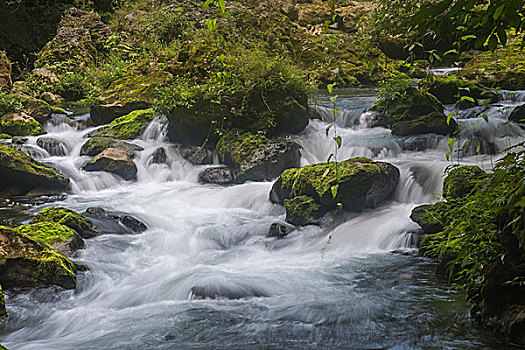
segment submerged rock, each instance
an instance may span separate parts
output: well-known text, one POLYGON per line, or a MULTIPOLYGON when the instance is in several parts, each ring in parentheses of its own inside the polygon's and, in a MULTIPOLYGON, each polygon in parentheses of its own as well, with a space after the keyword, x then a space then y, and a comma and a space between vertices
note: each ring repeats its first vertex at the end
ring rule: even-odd
POLYGON ((251 297, 262 297, 267 296, 263 292, 250 287, 246 287, 237 285, 231 285, 219 282, 200 286, 195 286, 191 288, 190 294, 190 298, 194 300, 197 299, 239 299, 251 297))
POLYGON ((15 136, 32 136, 41 135, 45 133, 44 129, 41 126, 34 118, 27 114, 22 112, 23 113, 10 113, 3 116, 0 120, 0 132, 15 136))
POLYGON ((124 151, 132 158, 137 152, 143 151, 143 148, 139 146, 125 141, 119 140, 109 137, 98 136, 90 139, 84 143, 81 149, 80 154, 82 156, 86 155, 89 156, 95 156, 107 149, 112 148, 124 151))
POLYGON ((42 148, 46 150, 51 156, 63 156, 67 155, 69 151, 67 146, 64 142, 51 137, 41 137, 37 139, 37 145, 42 148))
POLYGON ((487 173, 477 166, 463 166, 452 169, 448 174, 443 183, 443 197, 447 198, 462 198, 467 195, 470 194, 479 182, 484 182, 487 178, 487 173))
POLYGON ((62 254, 66 255, 70 255, 75 251, 84 247, 84 240, 78 235, 76 231, 66 226, 53 222, 47 221, 26 225, 22 225, 16 228, 16 232, 23 234, 33 239, 37 239, 43 241, 62 254))
POLYGON ((144 232, 148 229, 145 224, 132 216, 116 213, 106 211, 102 208, 98 207, 91 207, 84 212, 84 216, 90 220, 98 232, 105 234, 135 234, 144 232))
POLYGON ((272 223, 270 227, 268 234, 268 237, 273 238, 283 238, 296 229, 293 226, 280 223, 272 223))
POLYGON ((74 289, 76 286, 76 267, 74 263, 47 244, 40 240, 32 238, 11 228, 0 226, 0 285, 6 289, 17 288, 36 288, 57 285, 67 289, 74 289))
POLYGON ((181 146, 178 148, 182 157, 187 160, 194 165, 202 165, 213 164, 213 151, 207 148, 196 146, 181 146))
POLYGON ((151 156, 151 160, 153 164, 166 164, 168 163, 168 159, 167 154, 165 148, 161 147, 157 149, 156 149, 151 156))
POLYGON ((514 109, 509 116, 508 120, 519 124, 523 127, 525 127, 525 104, 522 105, 514 108, 514 109))
POLYGON ((217 151, 222 162, 236 170, 236 182, 255 181, 268 181, 273 179, 280 175, 285 169, 300 166, 300 146, 293 142, 289 141, 278 141, 269 139, 262 135, 257 135, 250 133, 242 133, 238 131, 231 131, 222 137, 217 144, 217 151))
POLYGON ((126 152, 113 148, 107 148, 82 167, 83 170, 88 171, 104 171, 112 173, 121 177, 126 180, 137 180, 137 167, 126 152))
POLYGON ((154 112, 150 109, 145 109, 143 110, 137 110, 114 120, 108 125, 101 128, 89 134, 90 137, 101 136, 124 140, 134 139, 140 136, 147 126, 154 118, 154 112))
POLYGON ((205 184, 213 184, 224 185, 233 183, 235 179, 234 173, 231 168, 227 167, 214 167, 206 169, 199 174, 199 182, 205 184))
POLYGON ((0 195, 14 196, 19 195, 23 195, 33 190, 38 190, 51 192, 64 191, 69 187, 69 180, 54 169, 36 161, 28 155, 14 149, 0 145, 0 195))
POLYGON ((34 217, 31 221, 31 223, 53 222, 66 226, 73 230, 81 237, 85 239, 93 237, 97 235, 97 232, 95 231, 91 222, 81 215, 74 211, 63 207, 51 207, 43 210, 34 217))

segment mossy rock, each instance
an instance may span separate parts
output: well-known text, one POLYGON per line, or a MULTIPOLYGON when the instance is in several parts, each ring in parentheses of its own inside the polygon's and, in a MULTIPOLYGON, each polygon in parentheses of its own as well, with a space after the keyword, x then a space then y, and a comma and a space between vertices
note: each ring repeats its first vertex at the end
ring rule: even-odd
POLYGON ((25 112, 32 117, 38 121, 42 123, 46 121, 50 118, 53 113, 57 113, 64 112, 63 110, 59 109, 53 107, 48 103, 46 101, 22 95, 20 96, 21 102, 24 108, 24 112, 25 112))
POLYGON ((81 237, 87 239, 96 236, 97 232, 93 228, 92 223, 87 219, 73 210, 61 207, 51 207, 45 209, 39 213, 31 221, 31 223, 54 222, 68 227, 76 232, 81 237))
POLYGON ((66 226, 53 222, 47 221, 26 225, 22 225, 14 229, 18 232, 34 239, 40 240, 48 244, 62 254, 69 255, 75 251, 84 247, 84 242, 80 236, 78 235, 76 231, 66 226))
POLYGON ((474 99, 476 104, 484 100, 491 103, 497 102, 501 97, 496 93, 478 83, 471 82, 455 75, 443 75, 441 76, 437 76, 430 80, 424 80, 420 81, 419 86, 439 99, 442 104, 454 104, 462 99, 461 97, 466 96, 474 99))
POLYGON ((113 148, 107 148, 84 165, 82 169, 86 171, 105 171, 119 176, 126 180, 137 180, 137 167, 126 152, 113 148))
POLYGON ((292 199, 298 196, 307 196, 312 198, 327 211, 335 209, 340 202, 346 211, 359 211, 369 208, 375 208, 390 197, 396 187, 399 180, 399 170, 391 164, 382 162, 375 162, 365 157, 358 157, 337 163, 321 163, 284 171, 272 188, 270 196, 273 202, 282 203, 287 199, 292 199), (336 175, 336 166, 340 175, 339 182, 336 175), (334 197, 333 187, 339 185, 334 197))
POLYGON ((10 113, 3 116, 0 120, 0 132, 8 134, 15 136, 35 136, 44 134, 45 132, 39 122, 29 115, 25 113, 10 113))
POLYGON ((66 191, 69 185, 69 180, 54 169, 37 161, 25 154, 12 148, 0 145, 0 195, 14 196, 19 195, 23 195, 33 190, 38 189, 45 191, 49 191, 49 193, 66 191))
POLYGON ((5 133, 1 133, 0 135, 0 139, 10 139, 14 136, 5 133))
POLYGON ((525 127, 525 104, 523 104, 523 105, 515 107, 509 116, 508 120, 514 122, 524 127, 525 127))
POLYGON ((421 116, 411 120, 403 120, 395 122, 392 126, 392 134, 399 136, 408 136, 432 133, 443 135, 452 135, 458 130, 458 126, 455 120, 452 117, 447 124, 447 116, 440 112, 433 112, 429 114, 421 116))
POLYGON ((285 199, 284 204, 286 212, 286 221, 291 224, 299 226, 312 225, 319 225, 320 220, 327 211, 326 208, 324 208, 309 196, 302 195, 289 199, 285 199))
POLYGON ((102 104, 91 109, 90 115, 93 122, 98 125, 102 124, 106 124, 118 118, 126 115, 136 110, 143 110, 149 108, 153 103, 157 95, 157 89, 168 81, 170 74, 163 71, 157 71, 152 73, 144 75, 130 75, 117 80, 101 96, 102 104))
POLYGON ((423 116, 437 112, 443 114, 444 108, 437 98, 427 92, 410 87, 392 101, 387 101, 382 99, 372 106, 370 110, 379 112, 382 118, 382 124, 386 126, 402 121, 411 121, 423 116))
POLYGON ((271 180, 277 177, 285 170, 289 168, 300 166, 300 146, 293 142, 287 141, 278 141, 270 139, 265 136, 233 130, 221 137, 216 148, 220 158, 221 162, 234 168, 236 172, 236 179, 238 182, 271 180))
POLYGON ((69 148, 65 142, 52 137, 41 137, 37 139, 37 145, 45 150, 52 156, 66 156, 69 152, 69 148))
POLYGON ((478 183, 483 182, 487 179, 487 173, 477 166, 463 166, 452 169, 444 180, 443 185, 443 197, 447 198, 455 198, 460 199, 471 193, 478 183))
POLYGON ((2 247, 0 254, 0 283, 5 289, 20 288, 34 288, 47 287, 55 285, 68 289, 74 289, 76 286, 76 267, 74 263, 41 240, 32 238, 23 233, 11 228, 0 226, 0 240, 2 247))
POLYGON ((447 221, 446 217, 446 213, 448 206, 445 202, 439 202, 434 204, 424 205, 419 206, 413 209, 410 216, 411 220, 417 223, 422 229, 424 234, 428 235, 437 233, 443 231, 447 221))
POLYGON ((507 342, 513 344, 524 346, 525 344, 525 305, 512 305, 504 310, 500 319, 500 332, 504 335, 507 342))
POLYGON ((113 120, 108 126, 105 126, 89 134, 89 136, 93 136, 108 137, 123 140, 128 140, 138 138, 146 128, 148 124, 152 121, 155 115, 152 109, 145 109, 143 110, 137 110, 113 120))
POLYGON ((520 47, 521 38, 515 37, 509 40, 505 47, 499 48, 493 52, 487 51, 475 55, 473 59, 466 63, 464 68, 459 71, 459 75, 469 80, 478 82, 483 85, 493 88, 499 88, 511 90, 525 90, 525 57, 520 47))
POLYGON ((0 321, 8 316, 5 306, 5 300, 2 288, 0 285, 0 321))
POLYGON ((82 147, 80 153, 81 156, 87 155, 88 156, 95 156, 103 151, 108 148, 115 148, 127 152, 130 157, 134 157, 137 152, 143 151, 143 148, 137 145, 120 140, 108 137, 94 137, 85 142, 82 147))

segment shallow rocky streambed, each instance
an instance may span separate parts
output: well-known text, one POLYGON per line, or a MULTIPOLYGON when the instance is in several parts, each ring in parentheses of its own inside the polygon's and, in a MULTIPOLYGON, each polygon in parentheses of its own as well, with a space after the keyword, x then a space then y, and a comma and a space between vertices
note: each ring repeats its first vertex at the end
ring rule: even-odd
MULTIPOLYGON (((195 166, 183 159, 177 148, 166 140, 164 119, 158 116, 135 143, 143 148, 134 158, 138 169, 136 182, 126 181, 108 173, 82 171, 81 167, 90 157, 79 156, 84 137, 94 129, 83 127, 83 115, 75 119, 57 116, 47 125, 48 136, 61 141, 61 156, 52 156, 37 145, 36 137, 29 137, 25 150, 39 160, 54 165, 71 178, 73 193, 52 203, 41 202, 30 205, 4 203, 0 210, 0 220, 9 224, 25 222, 44 207, 61 205, 80 212, 89 207, 100 207, 133 215, 150 227, 145 233, 134 235, 103 235, 86 241, 86 247, 77 253, 75 261, 88 265, 91 270, 79 273, 77 289, 73 291, 35 290, 19 294, 6 293, 6 302, 9 318, 0 325, 0 343, 11 349, 278 349, 375 349, 436 348, 486 349, 503 348, 495 339, 472 327, 464 295, 449 289, 447 283, 433 274, 434 263, 418 256, 414 248, 415 234, 420 227, 408 218, 415 205, 435 201, 440 194, 444 170, 450 163, 444 158, 448 149, 447 136, 394 137, 387 128, 368 128, 371 113, 366 111, 375 101, 374 91, 342 91, 337 103, 340 113, 336 132, 343 138, 338 160, 361 156, 392 163, 400 169, 400 181, 392 200, 379 208, 359 213, 349 213, 331 225, 301 227, 282 239, 267 237, 270 224, 284 221, 284 208, 269 201, 271 182, 252 182, 224 187, 198 184, 198 175, 203 169, 219 165, 195 166), (166 149, 167 165, 154 161, 152 155, 160 146, 166 149)), ((505 99, 493 105, 458 111, 457 122, 462 126, 461 137, 479 140, 482 148, 502 151, 515 138, 525 137, 520 127, 505 122, 513 108, 525 101, 525 92, 503 93, 505 99), (475 116, 484 108, 489 122, 475 116)), ((334 141, 324 133, 331 117, 329 97, 320 96, 313 103, 321 119, 311 120, 306 130, 292 138, 301 145, 302 165, 325 161, 334 149, 334 141)), ((476 155, 467 149, 458 162, 489 168, 498 155, 476 155)))

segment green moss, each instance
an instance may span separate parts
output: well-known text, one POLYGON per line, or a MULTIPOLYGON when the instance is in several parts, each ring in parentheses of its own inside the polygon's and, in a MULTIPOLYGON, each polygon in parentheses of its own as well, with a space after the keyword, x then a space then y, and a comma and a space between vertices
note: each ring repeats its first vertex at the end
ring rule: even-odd
POLYGON ((96 234, 91 223, 86 218, 74 211, 63 207, 50 207, 52 208, 47 208, 42 211, 35 217, 31 221, 32 224, 50 222, 66 226, 75 231, 83 238, 87 238, 95 236, 96 234))
POLYGON ((317 224, 319 220, 327 211, 312 198, 308 196, 302 195, 290 199, 286 199, 284 202, 286 213, 286 221, 292 224, 296 225, 300 225, 317 224))
POLYGON ((510 39, 506 46, 498 49, 493 52, 488 51, 477 54, 471 61, 467 62, 465 66, 458 74, 470 80, 476 81, 486 86, 512 90, 521 90, 525 89, 525 56, 520 47, 521 38, 517 37, 510 39))
POLYGON ((77 234, 74 230, 64 225, 52 222, 40 222, 28 225, 23 225, 16 228, 16 231, 34 239, 38 239, 50 245, 67 241, 77 234))
POLYGON ((5 301, 3 291, 1 285, 0 287, 0 320, 6 318, 8 315, 5 306, 5 301))
POLYGON ((446 198, 462 198, 470 193, 475 188, 478 183, 486 181, 487 177, 487 173, 477 166, 463 166, 452 169, 448 174, 443 183, 443 196, 446 198))
POLYGON ((269 139, 263 135, 248 133, 241 133, 236 130, 234 130, 221 137, 217 145, 216 149, 221 161, 220 162, 241 164, 252 157, 255 151, 264 145, 270 143, 269 139))
POLYGON ((21 119, 16 120, 10 119, 8 115, 0 119, 0 129, 2 133, 8 134, 16 136, 35 136, 44 134, 45 132, 40 124, 35 120, 31 118, 20 120, 21 119))
POLYGON ((443 135, 452 135, 458 128, 456 121, 452 118, 447 124, 447 118, 442 112, 432 112, 432 113, 415 118, 411 120, 403 120, 395 122, 392 126, 392 135, 406 136, 431 133, 443 135))
POLYGON ((107 126, 103 127, 95 132, 96 136, 101 136, 112 137, 123 140, 136 139, 144 131, 147 126, 153 119, 155 115, 151 109, 147 109, 143 110, 137 110, 116 119, 107 126))
POLYGON ((0 135, 0 139, 11 139, 12 137, 13 136, 8 134, 2 133, 0 135))

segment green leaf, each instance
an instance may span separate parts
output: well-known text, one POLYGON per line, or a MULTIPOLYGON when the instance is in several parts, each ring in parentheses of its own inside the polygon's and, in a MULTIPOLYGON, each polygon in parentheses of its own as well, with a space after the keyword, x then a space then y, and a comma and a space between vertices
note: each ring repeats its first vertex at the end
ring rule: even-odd
POLYGON ((472 39, 476 39, 478 37, 475 35, 465 35, 467 36, 462 36, 461 39, 462 40, 464 41, 472 39))
POLYGON ((213 1, 214 0, 206 0, 203 6, 203 10, 206 10, 213 1))
POLYGON ((334 123, 333 123, 329 125, 328 126, 325 130, 326 136, 328 136, 330 130, 334 125, 334 123))
POLYGON ((331 94, 333 93, 334 86, 337 84, 335 83, 331 84, 329 84, 327 85, 327 89, 330 95, 331 94))
POLYGON ((342 139, 341 136, 337 136, 337 137, 332 138, 336 141, 338 148, 341 148, 342 143, 342 139))
POLYGON ((487 123, 489 122, 488 117, 488 115, 486 114, 481 114, 480 117, 484 119, 486 123, 487 121, 487 123))
POLYGON ((461 100, 465 100, 469 101, 473 103, 476 103, 475 99, 469 96, 463 96, 462 95, 461 100))
POLYGON ((476 153, 479 153, 481 149, 481 144, 479 140, 477 140, 475 141, 476 153))
POLYGON ((222 16, 225 12, 225 0, 219 0, 218 3, 218 4, 220 11, 220 12, 222 16))
POLYGON ((494 51, 497 49, 498 43, 499 42, 497 37, 495 36, 497 35, 492 34, 489 38, 487 46, 488 46, 489 50, 494 51))
MULTIPOLYGON (((330 154, 327 160, 327 165, 329 165, 331 160, 334 156, 334 154, 330 154)), ((329 172, 329 169, 326 170, 329 172)), ((325 176, 324 174, 323 176, 325 176)))
POLYGON ((450 159, 451 152, 447 152, 446 154, 446 158, 448 162, 450 159))
POLYGON ((453 149, 453 145, 456 140, 455 138, 449 138, 448 142, 448 146, 451 152, 453 149))
POLYGON ((451 54, 457 54, 457 50, 456 49, 452 49, 444 53, 444 56, 451 54))
POLYGON ((335 199, 337 195, 339 186, 338 184, 331 187, 331 193, 333 198, 335 199))
POLYGON ((503 11, 505 8, 505 4, 500 5, 494 12, 493 17, 496 20, 500 17, 503 12, 503 11))
POLYGON ((449 113, 447 117, 447 125, 450 125, 450 122, 452 118, 455 114, 456 113, 449 113))
POLYGON ((335 168, 336 177, 336 181, 339 183, 341 181, 342 175, 341 168, 337 166, 337 162, 336 165, 336 170, 335 168))
POLYGON ((335 96, 330 97, 330 101, 333 103, 331 104, 335 104, 337 100, 338 96, 339 95, 335 95, 335 96))

